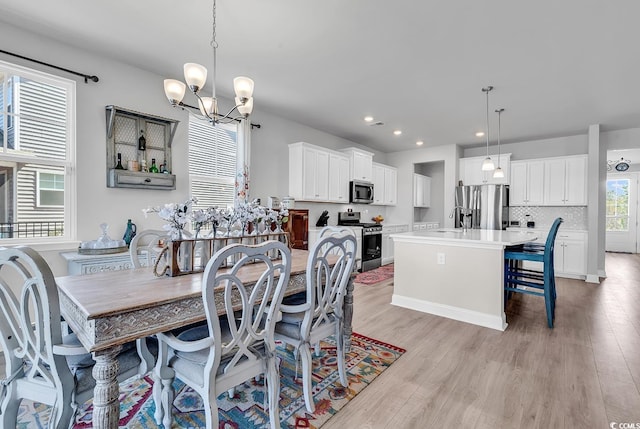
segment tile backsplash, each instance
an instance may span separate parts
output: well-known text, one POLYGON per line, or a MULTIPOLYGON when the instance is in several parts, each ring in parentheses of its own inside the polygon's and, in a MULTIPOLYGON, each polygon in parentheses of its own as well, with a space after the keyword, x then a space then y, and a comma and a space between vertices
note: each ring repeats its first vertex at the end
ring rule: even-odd
POLYGON ((526 220, 525 215, 529 214, 530 220, 534 221, 537 226, 550 226, 557 217, 562 217, 564 221, 563 226, 564 229, 587 229, 587 206, 555 206, 551 207, 545 206, 529 206, 527 207, 509 207, 509 221, 520 221, 520 227, 526 227, 526 220))

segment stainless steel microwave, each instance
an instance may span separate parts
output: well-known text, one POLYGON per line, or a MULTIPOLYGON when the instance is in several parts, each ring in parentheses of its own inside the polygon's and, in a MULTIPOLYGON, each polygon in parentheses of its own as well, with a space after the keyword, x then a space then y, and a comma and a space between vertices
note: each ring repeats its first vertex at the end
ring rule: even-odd
POLYGON ((372 183, 363 181, 354 181, 356 180, 350 182, 350 203, 354 203, 367 204, 373 203, 374 197, 374 187, 372 183))

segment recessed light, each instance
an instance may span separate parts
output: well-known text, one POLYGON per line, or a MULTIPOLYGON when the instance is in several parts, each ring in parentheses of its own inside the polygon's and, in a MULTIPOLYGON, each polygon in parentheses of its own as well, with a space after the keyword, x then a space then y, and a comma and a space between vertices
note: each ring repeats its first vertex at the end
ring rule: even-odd
POLYGON ((481 132, 476 132, 475 135, 477 137, 482 137, 486 134, 484 132, 480 131, 481 132))
POLYGON ((425 143, 422 141, 417 141, 416 144, 417 146, 421 146, 425 143))
POLYGON ((393 134, 397 136, 402 134, 402 131, 400 130, 396 130, 392 132, 394 133, 393 134))
POLYGON ((371 122, 375 119, 371 116, 365 116, 364 119, 367 122, 371 122))

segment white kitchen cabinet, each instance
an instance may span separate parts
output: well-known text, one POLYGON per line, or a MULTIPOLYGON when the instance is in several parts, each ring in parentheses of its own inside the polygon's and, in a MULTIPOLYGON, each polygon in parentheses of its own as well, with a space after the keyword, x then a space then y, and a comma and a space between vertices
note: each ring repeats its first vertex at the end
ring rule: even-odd
MULTIPOLYGON (((482 164, 486 156, 462 158, 459 159, 459 175, 464 185, 500 184, 509 184, 510 176, 511 153, 501 154, 499 158, 499 163, 504 173, 504 178, 493 178, 493 171, 482 171, 482 164)), ((496 167, 498 166, 498 155, 490 155, 496 167)))
POLYGON ((587 157, 584 155, 577 156, 556 158, 545 160, 544 193, 544 205, 555 206, 566 205, 570 205, 574 206, 587 204, 587 189, 586 187, 587 157))
POLYGON ((383 165, 374 163, 372 169, 373 167, 373 178, 372 182, 374 186, 374 199, 373 204, 380 205, 385 204, 385 169, 383 165))
POLYGON ((406 232, 410 229, 408 225, 384 225, 382 232, 382 259, 381 264, 384 265, 394 262, 394 245, 393 241, 390 237, 391 234, 398 233, 406 232))
POLYGON ((396 205, 397 201, 397 169, 393 167, 385 166, 384 171, 384 203, 387 205, 396 205))
POLYGON ((397 202, 397 172, 396 168, 377 163, 373 163, 373 178, 372 182, 374 186, 374 200, 373 204, 378 205, 395 205, 397 202))
POLYGON ((509 197, 511 206, 536 205, 543 205, 544 197, 544 172, 545 162, 539 161, 515 161, 510 164, 511 171, 509 197))
POLYGON ((349 203, 349 158, 340 154, 334 153, 329 154, 329 190, 328 188, 329 201, 340 203, 349 203))
MULTIPOLYGON (((300 201, 319 201, 330 202, 329 192, 330 160, 330 155, 334 153, 340 156, 345 156, 340 153, 306 143, 300 142, 289 145, 289 195, 300 201)), ((332 177, 335 195, 342 193, 345 199, 342 202, 348 202, 348 194, 345 193, 348 188, 348 181, 345 173, 342 177, 345 181, 342 186, 337 185, 340 178, 332 177)), ((345 163, 342 167, 346 167, 345 163)))
POLYGON ((559 231, 556 238, 554 253, 554 269, 558 274, 582 276, 586 275, 586 251, 587 247, 586 238, 586 234, 582 232, 561 232, 559 231))
POLYGON ((372 182, 373 180, 373 158, 374 154, 357 148, 348 148, 341 151, 349 156, 350 162, 350 180, 358 180, 372 182))
POLYGON ((430 207, 431 185, 431 179, 430 177, 414 173, 414 207, 430 207))
MULTIPOLYGON (((586 274, 587 242, 587 235, 585 231, 577 230, 563 230, 562 225, 556 236, 554 251, 554 269, 556 276, 572 278, 584 278, 586 274)), ((508 228, 508 230, 522 230, 531 231, 537 233, 539 238, 535 242, 545 245, 549 229, 508 228)), ((523 261, 523 268, 538 270, 542 270, 542 263, 530 261, 523 261)))

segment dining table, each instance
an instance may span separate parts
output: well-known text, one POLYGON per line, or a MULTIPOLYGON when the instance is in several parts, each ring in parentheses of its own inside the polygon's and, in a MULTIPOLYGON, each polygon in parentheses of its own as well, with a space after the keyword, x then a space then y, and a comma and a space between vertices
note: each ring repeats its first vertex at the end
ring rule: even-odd
MULTIPOLYGON (((148 267, 130 270, 112 271, 83 276, 79 275, 56 277, 60 299, 61 313, 71 329, 75 332, 83 346, 92 353, 95 363, 92 373, 95 380, 92 421, 93 427, 97 429, 113 429, 118 428, 120 406, 119 402, 118 367, 117 356, 125 343, 159 333, 186 326, 206 319, 202 294, 203 272, 172 277, 168 276, 156 277, 148 267)), ((306 290, 306 269, 309 252, 305 250, 291 249, 291 273, 285 296, 306 290)), ((344 298, 344 328, 343 333, 346 350, 351 346, 353 307, 353 277, 351 275, 344 298)), ((255 284, 261 271, 249 265, 240 269, 238 274, 248 288, 255 284)), ((223 294, 223 287, 218 287, 216 302, 219 314, 225 314, 223 294)))

